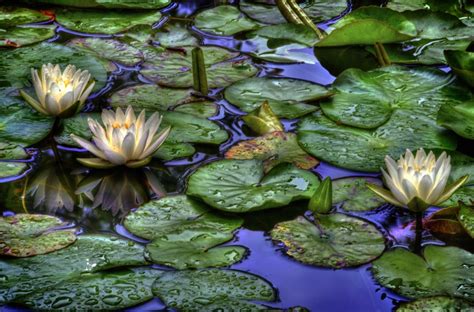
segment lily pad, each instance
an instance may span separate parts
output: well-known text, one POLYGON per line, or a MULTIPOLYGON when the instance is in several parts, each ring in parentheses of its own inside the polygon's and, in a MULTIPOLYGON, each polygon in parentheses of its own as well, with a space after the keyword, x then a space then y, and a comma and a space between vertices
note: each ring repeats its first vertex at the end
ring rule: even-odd
POLYGON ((326 215, 318 215, 315 219, 316 224, 301 216, 298 217, 294 220, 278 223, 270 233, 273 240, 280 241, 286 246, 285 253, 303 263, 318 266, 337 268, 356 266, 369 262, 378 257, 385 250, 384 238, 374 225, 360 219, 337 213, 326 215))
POLYGON ((114 34, 128 30, 138 25, 151 25, 159 21, 161 17, 161 13, 153 10, 144 12, 136 11, 104 11, 86 10, 64 9, 59 9, 54 11, 57 22, 68 29, 84 33, 109 34, 114 34))
POLYGON ((126 217, 124 224, 129 231, 138 236, 153 240, 146 247, 148 257, 154 262, 170 266, 179 269, 183 269, 213 267, 230 265, 240 260, 245 253, 246 249, 239 246, 233 246, 215 247, 234 238, 232 232, 242 225, 243 220, 239 218, 222 217, 212 212, 204 205, 183 195, 166 197, 147 203, 126 217))
POLYGON ((22 7, 16 7, 0 6, 0 28, 6 28, 14 26, 24 24, 45 21, 52 18, 38 11, 22 7))
POLYGON ((260 27, 260 24, 248 18, 238 10, 235 6, 225 5, 221 5, 210 9, 206 10, 198 14, 194 19, 196 27, 201 30, 212 34, 229 36, 241 32, 255 29, 260 27))
POLYGON ((466 82, 469 86, 474 87, 474 52, 460 51, 445 51, 444 54, 448 63, 451 67, 454 73, 466 82))
POLYGON ((47 25, 46 26, 24 27, 14 27, 8 28, 4 31, 0 30, 0 47, 14 47, 16 48, 32 44, 43 41, 52 37, 55 35, 55 26, 47 25))
POLYGON ((315 64, 316 60, 313 54, 302 50, 312 46, 319 40, 313 30, 305 25, 291 24, 283 24, 268 26, 261 28, 248 34, 245 43, 252 46, 252 50, 249 52, 252 56, 275 63, 301 63, 315 64))
MULTIPOLYGON (((339 16, 347 10, 347 0, 306 0, 300 2, 299 5, 312 20, 317 23, 323 21, 339 16)), ((241 0, 239 3, 240 10, 253 19, 266 24, 279 24, 287 22, 275 4, 259 3, 257 1, 249 0, 241 0)))
POLYGON ((337 179, 332 181, 333 191, 333 203, 337 204, 341 202, 341 208, 347 211, 368 211, 379 207, 386 202, 376 195, 367 187, 367 183, 382 185, 381 181, 377 179, 365 178, 359 177, 361 178, 345 178, 337 179))
POLYGON ((417 115, 408 111, 397 110, 392 115, 389 121, 374 130, 362 129, 341 125, 330 120, 319 111, 302 119, 298 125, 298 139, 301 147, 309 153, 319 159, 340 167, 357 171, 374 172, 379 172, 384 165, 384 157, 388 155, 396 159, 408 149, 414 150, 422 147, 429 150, 434 149, 444 149, 450 151, 456 148, 456 138, 445 130, 437 126, 432 118, 421 115, 417 115))
POLYGON ((29 214, 19 214, 9 217, 4 217, 0 218, 0 231, 2 234, 0 240, 0 254, 17 257, 25 257, 48 253, 57 250, 64 248, 75 242, 76 238, 74 233, 75 229, 60 230, 59 228, 66 224, 58 218, 52 216, 29 214))
POLYGON ((145 1, 127 0, 83 0, 79 1, 73 0, 36 0, 33 2, 38 3, 51 4, 55 5, 76 7, 85 8, 98 8, 121 9, 158 9, 166 6, 170 4, 172 0, 149 0, 145 1))
MULTIPOLYGON (((39 68, 44 64, 50 63, 55 64, 60 64, 63 68, 70 63, 78 68, 88 70, 93 78, 96 82, 94 90, 98 90, 105 86, 107 79, 107 70, 101 62, 96 58, 90 55, 58 44, 50 43, 41 43, 36 45, 32 46, 27 49, 18 49, 3 51, 0 60, 0 85, 5 87, 10 86, 18 88, 22 88, 30 86, 31 76, 31 68, 39 68)), ((30 131, 30 135, 36 132, 30 131)))
POLYGON ((298 144, 296 135, 293 133, 287 133, 278 131, 269 133, 257 138, 240 142, 229 149, 225 154, 225 158, 230 159, 258 159, 263 161, 265 172, 269 171, 274 167, 281 163, 287 162, 292 163, 296 166, 303 169, 310 169, 319 164, 319 161, 306 153, 298 144))
POLYGON ((474 238, 474 206, 470 205, 461 204, 458 216, 459 221, 468 234, 473 238, 474 238))
POLYGON ((474 140, 474 99, 461 104, 453 106, 448 104, 442 105, 438 112, 437 123, 447 128, 452 130, 459 135, 468 139, 474 140))
POLYGON ((379 259, 373 262, 372 272, 377 281, 382 285, 401 295, 411 298, 417 298, 433 296, 444 296, 457 297, 467 299, 472 299, 474 295, 474 289, 472 281, 474 266, 474 255, 466 251, 456 247, 446 247, 430 245, 423 249, 423 257, 420 256, 401 248, 397 248, 387 252, 379 259))
POLYGON ((123 64, 128 66, 132 66, 141 61, 145 58, 140 50, 117 40, 111 39, 106 39, 91 37, 86 38, 75 38, 68 42, 67 46, 83 52, 86 54, 90 54, 96 57, 105 59, 123 64))
POLYGON ((415 24, 410 21, 401 13, 385 8, 381 8, 372 6, 362 7, 345 16, 336 23, 332 25, 330 33, 315 45, 319 47, 332 47, 350 45, 372 45, 376 43, 389 43, 406 41, 415 37, 417 33, 415 24))
POLYGON ((225 90, 225 98, 232 104, 237 106, 245 112, 251 112, 260 107, 264 101, 268 101, 272 110, 278 117, 289 118, 296 118, 317 110, 317 106, 309 104, 307 102, 317 101, 323 98, 329 97, 332 93, 322 86, 308 82, 299 80, 283 78, 250 78, 233 84, 225 90))
MULTIPOLYGON (((15 176, 20 174, 24 172, 28 167, 28 165, 24 163, 16 162, 0 162, 0 178, 3 178, 15 176)), ((2 158, 1 155, 0 158, 2 158)))
POLYGON ((435 119, 441 105, 451 106, 470 98, 471 94, 469 90, 453 82, 453 76, 435 69, 425 68, 409 68, 398 66, 390 66, 365 72, 358 69, 349 69, 342 73, 333 84, 335 94, 330 101, 325 102, 320 105, 325 115, 338 123, 365 129, 375 128, 387 122, 396 111, 405 111, 415 114, 421 114, 435 119))
POLYGON ((442 296, 437 296, 435 297, 421 298, 411 302, 403 303, 397 308, 396 312, 428 311, 467 311, 472 309, 474 307, 470 303, 464 300, 460 299, 442 296))
POLYGON ((213 116, 217 113, 218 109, 216 104, 193 96, 194 89, 180 89, 161 87, 157 85, 138 85, 122 89, 112 94, 109 102, 112 107, 121 107, 125 108, 130 104, 137 110, 144 109, 154 111, 166 111, 171 110, 184 113, 188 113, 203 118, 207 118, 213 116))
POLYGON ((441 206, 446 207, 454 206, 458 204, 460 201, 468 205, 474 202, 474 186, 470 185, 466 186, 464 186, 460 188, 446 201, 441 204, 441 206))
MULTIPOLYGON (((169 50, 157 53, 152 57, 147 59, 142 68, 141 73, 148 79, 160 85, 181 88, 188 88, 193 86, 191 47, 184 47, 179 50, 169 50)), ((257 68, 253 66, 249 58, 244 56, 237 58, 240 54, 217 47, 205 46, 201 49, 203 50, 209 87, 214 88, 225 87, 237 81, 253 76, 257 73, 257 68)))
POLYGON ((97 311, 121 309, 137 305, 153 298, 153 296, 151 288, 155 279, 161 275, 163 271, 145 268, 136 268, 110 272, 100 272, 88 274, 83 274, 79 277, 67 280, 59 284, 47 289, 38 291, 18 301, 35 310, 72 310, 77 311, 92 310, 97 311))
POLYGON ((319 179, 312 173, 298 168, 290 164, 281 164, 271 170, 268 174, 264 175, 263 162, 256 160, 232 160, 228 159, 213 162, 199 168, 189 177, 187 194, 198 197, 211 206, 220 210, 231 212, 248 212, 285 206, 293 200, 310 198, 319 184, 319 179))
POLYGON ((275 301, 276 295, 270 283, 260 277, 247 273, 235 270, 229 270, 207 269, 208 270, 186 271, 170 271, 166 272, 155 281, 152 288, 154 295, 160 298, 167 306, 184 312, 191 311, 242 311, 267 310, 268 308, 262 305, 250 302, 251 301, 275 301))
POLYGON ((78 237, 76 242, 68 247, 52 253, 14 260, 0 261, 0 275, 8 277, 0 286, 0 302, 8 302, 23 297, 27 297, 34 292, 50 288, 64 281, 81 277, 85 273, 90 273, 122 266, 144 265, 146 262, 143 256, 143 247, 133 242, 113 236, 99 235, 83 235, 78 237))
POLYGON ((153 39, 158 42, 160 46, 168 48, 173 48, 187 46, 198 46, 199 42, 197 38, 183 25, 177 24, 167 24, 162 28, 160 28, 160 31, 156 33, 153 39))

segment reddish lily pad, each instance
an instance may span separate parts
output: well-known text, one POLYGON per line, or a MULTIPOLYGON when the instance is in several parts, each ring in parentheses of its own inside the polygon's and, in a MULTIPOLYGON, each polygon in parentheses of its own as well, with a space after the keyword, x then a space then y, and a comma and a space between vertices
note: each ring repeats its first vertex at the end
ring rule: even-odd
POLYGON ((28 214, 18 214, 10 217, 4 217, 0 218, 0 254, 17 257, 25 257, 48 253, 54 251, 64 248, 75 242, 76 238, 74 233, 75 229, 54 230, 66 224, 58 218, 46 215, 28 214))
POLYGON ((274 167, 281 163, 286 162, 292 163, 298 167, 304 169, 309 169, 314 167, 319 164, 319 161, 305 152, 298 144, 296 136, 294 133, 287 133, 280 131, 272 132, 250 140, 240 142, 232 147, 226 152, 225 157, 228 159, 258 159, 264 161, 264 169, 266 173, 274 167))

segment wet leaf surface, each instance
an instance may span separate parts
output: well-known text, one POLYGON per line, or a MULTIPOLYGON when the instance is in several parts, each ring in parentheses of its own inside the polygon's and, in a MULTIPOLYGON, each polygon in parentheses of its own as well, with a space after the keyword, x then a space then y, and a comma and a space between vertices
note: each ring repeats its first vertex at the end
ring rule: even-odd
POLYGON ((53 37, 55 34, 55 26, 47 25, 49 26, 35 27, 19 27, 9 28, 2 32, 0 28, 0 47, 12 47, 16 48, 32 44, 46 40, 53 37))
POLYGON ((215 267, 230 265, 240 260, 246 252, 245 248, 238 246, 224 246, 216 247, 234 238, 232 232, 242 225, 243 221, 239 218, 224 217, 214 213, 206 206, 184 195, 165 197, 159 200, 152 201, 140 207, 126 218, 124 224, 127 229, 134 234, 152 240, 146 247, 147 255, 153 262, 174 267, 180 269, 215 267))
POLYGON ((265 306, 249 301, 272 301, 276 299, 275 293, 271 284, 263 279, 251 274, 233 270, 225 270, 210 269, 205 270, 174 272, 167 272, 157 279, 153 286, 153 293, 165 302, 167 306, 178 309, 182 311, 241 310, 267 310, 265 306))
POLYGON ((224 35, 226 36, 235 34, 244 31, 252 30, 260 27, 260 25, 247 17, 239 11, 236 7, 228 5, 221 5, 214 8, 206 10, 198 14, 195 18, 195 26, 202 31, 218 35, 224 35))
POLYGON ((312 83, 299 80, 283 78, 250 78, 233 84, 225 90, 225 98, 232 104, 237 106, 242 110, 246 112, 250 112, 261 106, 264 101, 268 101, 273 111, 278 117, 289 118, 296 118, 317 110, 317 106, 309 103, 330 96, 330 92, 325 87, 312 83))
POLYGON ((170 4, 171 0, 150 0, 143 2, 144 1, 124 0, 84 0, 80 1, 70 0, 35 0, 35 2, 49 4, 86 8, 102 8, 117 9, 115 8, 124 9, 158 9, 166 6, 170 4))
POLYGON ((337 213, 326 215, 318 215, 315 219, 316 224, 308 220, 304 217, 300 216, 294 220, 278 223, 270 233, 273 240, 282 242, 285 248, 285 253, 303 263, 318 266, 337 268, 356 266, 369 262, 378 257, 385 250, 384 238, 374 225, 360 219, 337 213))
POLYGON ((337 204, 341 203, 341 208, 347 211, 365 211, 377 208, 384 204, 385 202, 367 187, 367 183, 371 183, 379 185, 383 185, 378 179, 362 178, 355 178, 345 178, 333 180, 333 203, 337 204))
POLYGON ((403 303, 397 308, 397 312, 423 311, 434 311, 438 310, 443 311, 457 311, 470 310, 473 306, 468 302, 460 299, 447 297, 443 296, 437 296, 435 297, 421 298, 411 302, 403 303))
POLYGON ((76 238, 74 233, 75 229, 60 230, 67 224, 56 217, 46 215, 24 214, 18 214, 11 217, 4 217, 0 218, 0 233, 2 233, 0 240, 0 254, 17 257, 28 257, 47 253, 64 248, 75 242, 76 238))
POLYGON ((274 168, 265 176, 262 162, 257 160, 238 160, 229 159, 212 162, 201 167, 189 177, 187 195, 198 197, 211 206, 220 210, 231 212, 245 212, 254 211, 285 206, 294 200, 310 198, 319 184, 319 179, 312 173, 298 168, 290 164, 282 164, 274 168))
POLYGON ((467 251, 456 247, 446 247, 430 245, 423 249, 423 258, 402 248, 397 248, 387 252, 379 259, 373 263, 372 271, 377 281, 382 285, 401 295, 411 298, 417 298, 435 296, 450 296, 468 299, 472 299, 474 291, 472 280, 474 264, 474 256, 467 251))

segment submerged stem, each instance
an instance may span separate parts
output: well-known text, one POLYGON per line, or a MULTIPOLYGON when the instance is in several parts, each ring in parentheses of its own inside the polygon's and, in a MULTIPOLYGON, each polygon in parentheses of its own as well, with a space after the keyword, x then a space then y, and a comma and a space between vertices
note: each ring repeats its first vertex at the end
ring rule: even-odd
POLYGON ((422 225, 423 212, 419 211, 417 212, 416 213, 416 223, 415 236, 414 251, 417 255, 418 254, 421 252, 423 224, 422 225))
POLYGON ((391 65, 391 61, 382 43, 377 42, 374 46, 376 54, 377 60, 379 63, 381 67, 389 66, 391 65))

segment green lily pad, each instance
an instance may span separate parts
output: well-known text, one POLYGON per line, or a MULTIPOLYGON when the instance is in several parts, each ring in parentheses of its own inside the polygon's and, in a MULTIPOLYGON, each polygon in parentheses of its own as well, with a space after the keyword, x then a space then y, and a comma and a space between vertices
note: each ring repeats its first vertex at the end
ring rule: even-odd
POLYGON ((434 12, 443 12, 451 14, 458 17, 469 15, 469 7, 467 1, 449 0, 391 0, 387 3, 387 7, 397 11, 411 11, 424 9, 428 9, 434 12))
POLYGON ((41 43, 36 45, 32 46, 27 49, 18 49, 3 51, 0 60, 0 85, 5 87, 10 86, 18 88, 22 88, 30 86, 31 76, 31 68, 39 68, 44 64, 50 63, 55 64, 60 64, 63 68, 70 63, 78 68, 88 70, 93 78, 96 82, 94 90, 98 90, 105 86, 107 79, 107 70, 99 60, 89 54, 84 53, 58 44, 50 43, 41 43))
POLYGON ((35 292, 47 289, 67 280, 79 278, 85 273, 91 273, 122 266, 144 265, 146 262, 143 256, 143 247, 131 241, 122 239, 115 236, 97 235, 83 235, 78 237, 76 242, 68 247, 52 253, 14 260, 0 261, 0 275, 7 277, 0 286, 0 302, 6 303, 22 297, 26 297, 35 292))
POLYGON ((352 68, 357 68, 366 71, 373 69, 378 68, 379 64, 375 56, 363 47, 357 46, 341 46, 343 47, 323 48, 315 48, 314 51, 316 57, 323 67, 329 71, 333 76, 337 76, 347 69, 352 68))
POLYGON ((172 110, 178 112, 187 113, 198 117, 205 118, 213 116, 217 113, 218 109, 217 104, 197 98, 192 95, 195 91, 192 89, 180 89, 161 87, 157 85, 138 85, 122 89, 112 94, 109 102, 112 107, 120 107, 125 108, 130 104, 137 110, 144 109, 154 111, 165 111, 172 110))
POLYGON ((441 204, 441 206, 445 207, 449 207, 454 206, 458 204, 458 202, 463 202, 464 204, 468 204, 468 205, 474 202, 474 186, 470 185, 466 186, 464 186, 460 188, 446 201, 441 204))
POLYGON ((445 130, 437 126, 432 118, 421 115, 417 115, 409 111, 397 110, 392 115, 389 121, 374 130, 362 129, 341 125, 330 120, 319 111, 302 119, 298 125, 298 140, 301 147, 309 153, 319 159, 340 167, 357 171, 374 172, 379 172, 384 165, 384 159, 387 154, 396 159, 408 149, 414 150, 422 147, 429 150, 434 149, 444 149, 450 151, 455 149, 457 144, 456 138, 445 130))
POLYGON ((41 13, 41 12, 34 10, 22 7, 16 7, 0 6, 0 28, 6 28, 15 26, 23 24, 45 21, 52 18, 51 17, 41 13))
POLYGON ((333 84, 335 94, 330 101, 325 102, 320 105, 325 115, 338 123, 365 129, 377 128, 387 122, 396 111, 405 111, 435 118, 439 109, 443 105, 452 106, 470 97, 470 91, 453 82, 453 76, 435 69, 425 68, 409 68, 398 66, 390 66, 365 72, 357 69, 349 69, 342 73, 333 84))
POLYGON ((170 266, 179 269, 183 269, 213 267, 230 265, 240 260, 245 253, 246 249, 239 246, 214 247, 233 239, 232 232, 242 225, 243 220, 239 218, 222 217, 212 212, 204 205, 183 195, 178 196, 172 196, 149 202, 127 216, 124 222, 125 227, 133 234, 152 240, 146 247, 148 257, 154 262, 170 266))
POLYGON ((198 14, 194 19, 196 27, 201 30, 212 34, 229 36, 241 32, 256 29, 260 27, 260 24, 248 18, 237 9, 236 7, 228 5, 221 5, 210 9, 206 10, 198 14))
POLYGON ((191 311, 243 311, 266 310, 269 309, 262 305, 250 302, 251 301, 275 301, 276 295, 270 283, 260 277, 244 272, 233 270, 229 270, 207 269, 208 270, 186 271, 170 271, 166 272, 155 281, 152 288, 154 295, 160 298, 167 306, 184 312, 191 311))
POLYGON ((47 25, 46 26, 24 27, 16 27, 8 28, 4 31, 0 30, 0 47, 20 47, 32 44, 43 41, 52 37, 55 35, 55 26, 47 25))
MULTIPOLYGON (((193 86, 191 47, 184 47, 180 50, 169 50, 157 53, 152 57, 148 58, 142 67, 141 73, 148 79, 160 85, 181 88, 188 88, 193 86)), ((209 88, 225 87, 237 81, 253 76, 257 73, 257 68, 253 66, 249 58, 244 57, 236 58, 239 54, 218 47, 204 46, 202 48, 204 55, 209 88)))
POLYGON ((311 47, 319 40, 312 29, 304 25, 292 24, 283 24, 268 26, 261 28, 248 34, 246 43, 250 45, 254 46, 250 54, 255 57, 272 62, 281 63, 296 63, 294 62, 313 64, 317 62, 314 56, 299 50, 311 47))
POLYGON ((306 103, 328 97, 332 94, 325 87, 305 81, 283 78, 250 78, 233 84, 225 90, 225 98, 232 104, 237 106, 242 110, 246 112, 251 112, 260 107, 264 101, 268 101, 272 110, 278 117, 289 118, 296 118, 317 110, 317 106, 306 103))
POLYGON ((345 16, 336 23, 332 25, 330 33, 323 39, 316 44, 317 47, 332 47, 350 45, 372 45, 376 43, 387 43, 400 42, 412 39, 416 36, 417 32, 415 24, 408 20, 403 14, 389 9, 372 6, 362 7, 345 16))
POLYGON ((347 211, 368 211, 379 207, 386 202, 374 193, 367 187, 367 183, 382 185, 379 179, 363 178, 342 178, 332 181, 333 191, 333 203, 337 204, 342 202, 341 208, 347 211))
POLYGON ((71 0, 34 0, 35 3, 53 4, 54 5, 67 6, 83 8, 98 8, 121 9, 159 9, 168 5, 171 3, 171 0, 149 0, 145 1, 127 0, 83 0, 79 1, 71 0))
POLYGON ((153 156, 162 160, 167 161, 192 156, 196 151, 193 145, 188 143, 168 142, 164 142, 158 150, 153 156))
POLYGON ((161 47, 172 48, 187 46, 198 46, 199 42, 197 38, 183 25, 177 24, 167 24, 162 28, 160 28, 160 31, 156 33, 153 39, 159 43, 161 47))
POLYGON ((86 10, 64 9, 59 9, 54 11, 56 17, 56 21, 68 29, 85 33, 108 34, 114 34, 128 30, 138 25, 151 25, 159 21, 161 17, 161 13, 157 11, 147 11, 143 12, 137 11, 133 12, 121 11, 104 11, 86 10))
POLYGON ((472 281, 474 266, 474 255, 466 251, 456 247, 444 247, 431 245, 423 248, 423 257, 420 256, 401 248, 397 248, 388 252, 384 253, 382 257, 373 262, 372 271, 376 280, 382 285, 399 294, 411 298, 417 298, 433 296, 444 296, 457 297, 467 299, 472 299, 474 294, 474 289, 472 281))
POLYGON ((466 311, 471 310, 474 306, 468 302, 460 299, 442 296, 437 296, 435 297, 421 298, 411 302, 403 303, 397 308, 396 312, 428 311, 466 311))
MULTIPOLYGON (((318 22, 324 21, 340 15, 347 9, 347 0, 306 0, 300 2, 299 5, 312 20, 317 23, 318 22)), ((286 23, 286 21, 276 5, 266 3, 258 3, 257 1, 241 0, 239 3, 240 10, 253 19, 262 23, 269 24, 279 24, 286 23)))
POLYGON ((248 212, 285 206, 294 200, 310 198, 319 184, 319 180, 313 173, 297 168, 290 164, 281 164, 271 170, 268 174, 264 175, 263 162, 256 160, 232 160, 228 159, 213 162, 199 168, 189 177, 187 194, 198 197, 211 206, 224 211, 233 212, 248 212))
MULTIPOLYGON (((0 162, 0 178, 4 178, 14 176, 16 176, 24 172, 28 167, 28 165, 24 163, 14 162, 0 162)), ((2 158, 1 155, 0 158, 2 158)))
POLYGON ((452 130, 456 133, 461 136, 469 139, 474 140, 474 100, 472 100, 453 106, 448 104, 442 105, 440 109, 439 109, 437 121, 440 125, 452 130))
POLYGON ((128 66, 132 66, 141 61, 145 58, 140 50, 117 40, 89 37, 87 38, 75 38, 68 42, 67 46, 83 52, 86 54, 90 54, 96 57, 105 59, 123 64, 128 66))
POLYGON ((4 217, 0 218, 0 231, 2 234, 0 240, 0 254, 5 255, 19 257, 25 257, 48 253, 57 250, 64 248, 75 242, 76 238, 74 233, 75 229, 59 230, 57 229, 66 224, 58 218, 52 216, 29 214, 18 214, 10 217, 4 217))
POLYGON ((356 266, 369 262, 378 257, 385 250, 384 238, 374 225, 360 219, 337 213, 338 214, 318 215, 315 219, 316 224, 299 215, 295 220, 282 222, 277 224, 270 233, 273 240, 280 241, 286 246, 285 253, 299 261, 307 264, 326 267, 337 268, 356 266))
POLYGON ((460 51, 445 51, 444 54, 448 63, 452 69, 454 73, 466 82, 469 86, 474 87, 474 52, 460 51))
POLYGON ((163 271, 145 268, 136 268, 110 272, 100 272, 88 274, 84 274, 79 277, 65 281, 48 289, 38 291, 18 301, 35 310, 70 310, 79 311, 92 310, 97 311, 122 309, 140 304, 153 298, 151 288, 155 279, 161 275, 163 271))
POLYGON ((474 238, 474 208, 472 205, 468 205, 462 204, 461 203, 458 217, 459 221, 468 234, 473 238, 474 238))
POLYGON ((265 172, 269 171, 274 167, 285 162, 292 163, 296 166, 303 169, 310 169, 319 164, 319 161, 306 153, 298 144, 296 135, 293 133, 287 133, 279 131, 275 131, 250 140, 240 142, 230 148, 225 154, 225 158, 230 159, 255 159, 262 160, 264 164, 265 172))

